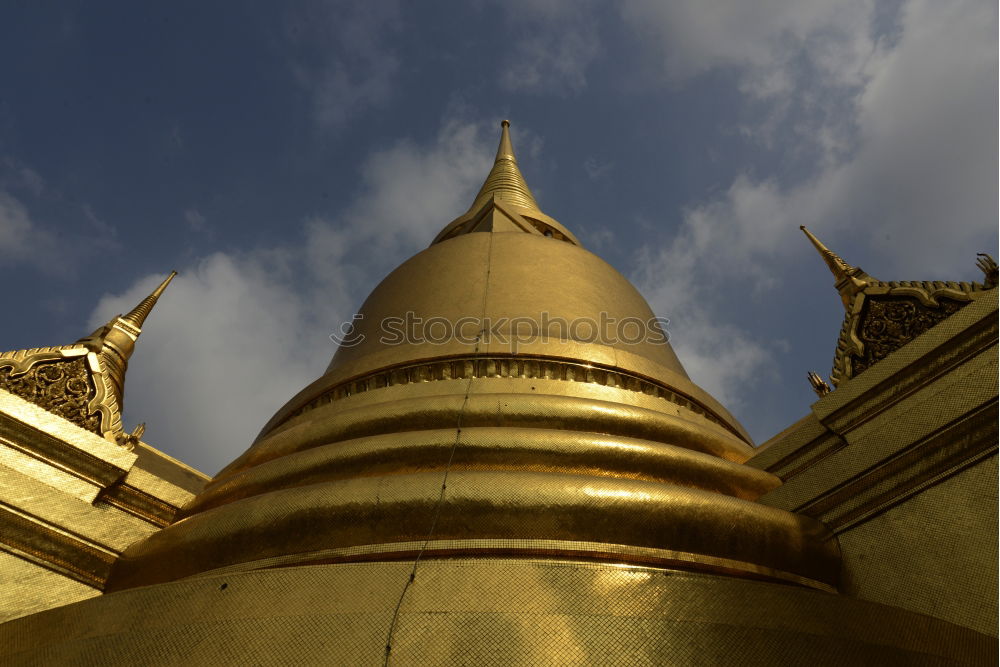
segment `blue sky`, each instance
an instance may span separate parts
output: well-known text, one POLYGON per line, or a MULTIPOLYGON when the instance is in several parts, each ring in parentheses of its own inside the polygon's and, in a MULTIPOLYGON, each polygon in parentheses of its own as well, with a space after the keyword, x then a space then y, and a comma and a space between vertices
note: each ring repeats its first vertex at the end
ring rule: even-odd
POLYGON ((0 262, 6 302, 1 349, 69 343, 138 301, 172 268, 181 272, 150 318, 129 368, 125 425, 147 421, 146 441, 211 474, 245 449, 270 414, 324 369, 335 349, 328 338, 388 271, 427 245, 439 229, 467 208, 490 167, 501 118, 510 118, 521 167, 541 206, 638 286, 659 315, 670 318, 672 342, 693 379, 722 400, 760 443, 806 413, 814 399, 805 371, 828 374, 842 314, 831 278, 797 227, 804 223, 847 259, 881 279, 978 279, 974 253, 997 248, 997 6, 987 1, 717 0, 476 2, 124 3, 10 3, 0 10, 0 262))

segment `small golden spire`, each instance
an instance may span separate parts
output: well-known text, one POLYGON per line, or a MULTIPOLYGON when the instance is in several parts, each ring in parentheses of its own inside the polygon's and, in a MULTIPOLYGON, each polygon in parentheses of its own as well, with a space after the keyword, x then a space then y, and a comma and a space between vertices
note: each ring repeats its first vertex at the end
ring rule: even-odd
POLYGON ((169 275, 156 289, 131 311, 122 318, 127 320, 139 328, 143 325, 144 321, 162 293, 177 274, 177 271, 172 271, 169 275))
POLYGON ((997 263, 992 256, 986 253, 977 253, 977 266, 984 274, 984 285, 988 288, 996 287, 998 283, 998 273, 1000 273, 997 263))
POLYGON ((829 249, 814 235, 802 224, 799 229, 802 230, 819 252, 835 277, 838 283, 849 276, 854 275, 859 269, 850 265, 840 257, 829 249))
POLYGON ((486 179, 468 213, 474 212, 483 206, 490 198, 495 197, 521 207, 540 211, 536 201, 519 169, 510 137, 509 128, 510 124, 508 120, 502 120, 501 125, 502 131, 494 165, 486 179))
POLYGON ((817 373, 813 371, 808 371, 807 378, 815 393, 821 398, 831 392, 832 390, 828 383, 822 379, 822 377, 817 373))
POLYGON ((541 211, 519 168, 510 137, 510 122, 504 119, 501 123, 501 134, 494 164, 471 206, 462 214, 448 224, 432 241, 433 245, 457 236, 473 232, 520 231, 532 234, 538 234, 577 245, 581 245, 572 233, 555 220, 541 211))
POLYGON ((799 226, 820 254, 835 278, 835 286, 841 295, 845 308, 849 307, 854 296, 865 287, 872 278, 860 268, 850 265, 838 255, 829 249, 803 225, 799 226))
POLYGON ((501 139, 498 148, 495 160, 498 161, 503 158, 506 157, 516 162, 516 158, 514 154, 509 132, 510 122, 506 119, 501 121, 501 139))
POLYGON ((178 272, 172 271, 168 277, 148 296, 126 315, 119 315, 82 342, 86 341, 97 354, 102 364, 107 382, 109 393, 114 398, 119 414, 123 408, 124 384, 128 362, 134 350, 136 340, 141 333, 141 328, 150 312, 167 286, 178 272))

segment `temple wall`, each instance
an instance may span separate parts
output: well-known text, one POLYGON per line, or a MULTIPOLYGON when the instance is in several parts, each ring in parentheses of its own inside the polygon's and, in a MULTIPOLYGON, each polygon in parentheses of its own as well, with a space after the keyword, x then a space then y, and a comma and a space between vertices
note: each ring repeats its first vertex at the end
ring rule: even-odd
POLYGON ((998 624, 997 519, 997 458, 995 454, 984 461, 930 488, 874 518, 839 535, 844 571, 841 591, 846 594, 927 614, 995 636, 998 624))
POLYGON ((812 413, 762 445, 747 464, 777 474, 784 483, 758 501, 820 519, 837 535, 843 558, 841 593, 934 616, 996 636, 998 623, 997 534, 997 449, 998 445, 997 372, 997 294, 993 290, 814 403, 812 413))
POLYGON ((126 547, 169 524, 176 513, 205 483, 208 478, 139 441, 131 451, 108 441, 4 390, 0 390, 0 622, 100 595, 115 560, 126 547))

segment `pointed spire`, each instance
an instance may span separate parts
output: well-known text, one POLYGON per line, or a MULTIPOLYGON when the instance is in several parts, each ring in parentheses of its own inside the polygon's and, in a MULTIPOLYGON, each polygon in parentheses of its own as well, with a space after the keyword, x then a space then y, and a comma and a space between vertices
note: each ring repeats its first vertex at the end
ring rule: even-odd
POLYGON ((177 275, 177 271, 172 271, 166 279, 148 296, 130 312, 122 318, 128 321, 141 329, 147 316, 154 306, 160 296, 172 280, 177 275))
POLYGON ((838 283, 859 271, 859 269, 850 265, 840 257, 829 249, 814 235, 803 225, 800 228, 819 252, 827 265, 835 277, 838 283))
MULTIPOLYGON (((173 278, 178 274, 173 270, 168 277, 148 296, 126 315, 120 315, 86 339, 81 340, 95 351, 103 366, 109 397, 113 398, 116 407, 115 414, 120 415, 123 405, 125 376, 129 360, 134 350, 136 340, 141 333, 144 322, 157 301, 173 278)), ((113 425, 117 432, 121 429, 120 420, 113 425)))
POLYGON ((508 120, 502 120, 501 125, 502 131, 494 165, 468 212, 471 213, 480 208, 490 199, 494 197, 524 208, 539 210, 538 205, 525 180, 519 169, 510 137, 509 128, 510 124, 508 120))
POLYGON ((803 225, 799 228, 804 232, 821 256, 835 278, 835 286, 840 294, 845 307, 849 309, 854 298, 873 278, 860 268, 850 265, 838 255, 829 249, 803 225))
POLYGON ((516 158, 514 153, 509 131, 510 124, 509 120, 501 120, 501 137, 495 160, 498 161, 503 158, 507 157, 516 162, 516 158))
POLYGON ((579 246, 580 242, 572 233, 556 220, 541 211, 518 166, 510 136, 509 121, 503 120, 501 124, 501 135, 493 166, 470 208, 453 220, 438 233, 431 245, 459 236, 475 232, 521 232, 541 235, 579 246))

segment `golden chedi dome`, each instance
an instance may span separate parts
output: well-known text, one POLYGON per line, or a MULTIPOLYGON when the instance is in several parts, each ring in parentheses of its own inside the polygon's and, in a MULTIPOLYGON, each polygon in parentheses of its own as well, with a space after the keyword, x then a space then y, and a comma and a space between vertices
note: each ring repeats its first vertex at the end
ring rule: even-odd
POLYGON ((618 271, 584 248, 566 228, 540 211, 517 165, 505 120, 495 164, 470 209, 443 229, 431 246, 400 265, 371 293, 325 373, 277 412, 248 451, 223 470, 183 512, 183 519, 129 549, 116 565, 108 590, 120 590, 208 573, 336 563, 414 563, 448 559, 523 559, 680 569, 834 589, 839 569, 837 542, 819 521, 752 502, 781 483, 774 475, 741 464, 754 452, 747 433, 721 405, 689 379, 642 296, 618 271))

